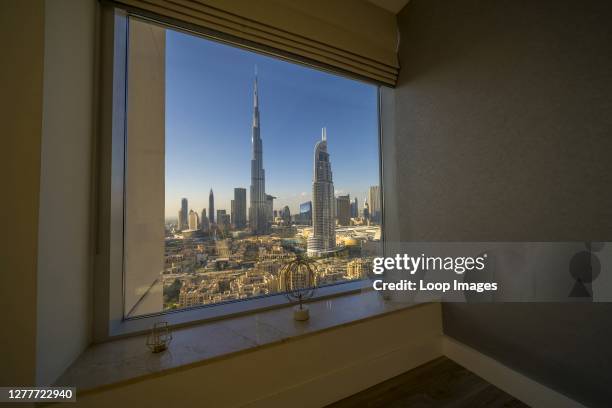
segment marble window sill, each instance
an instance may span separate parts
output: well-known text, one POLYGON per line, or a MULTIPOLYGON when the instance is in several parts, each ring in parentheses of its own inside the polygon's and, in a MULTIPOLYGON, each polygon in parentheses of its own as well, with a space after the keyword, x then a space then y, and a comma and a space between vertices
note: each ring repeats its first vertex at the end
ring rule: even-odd
POLYGON ((354 323, 409 307, 414 305, 409 303, 398 303, 383 299, 381 294, 370 289, 362 292, 349 294, 316 301, 309 303, 310 319, 304 322, 294 321, 291 306, 249 314, 231 318, 184 327, 173 330, 173 339, 167 351, 156 354, 151 353, 145 345, 147 335, 141 335, 113 340, 108 342, 92 345, 74 362, 58 380, 55 385, 76 386, 80 393, 91 391, 103 387, 129 382, 150 376, 211 362, 221 358, 226 358, 236 353, 252 351, 267 345, 291 340, 304 336, 354 323))

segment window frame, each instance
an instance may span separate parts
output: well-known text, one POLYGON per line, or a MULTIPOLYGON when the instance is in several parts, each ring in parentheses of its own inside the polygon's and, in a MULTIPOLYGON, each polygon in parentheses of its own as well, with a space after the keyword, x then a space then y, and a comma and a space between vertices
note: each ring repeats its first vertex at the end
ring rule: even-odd
MULTIPOLYGON (((287 306, 294 303, 281 293, 207 305, 203 305, 125 318, 124 313, 124 226, 125 181, 127 130, 127 71, 129 19, 136 18, 218 42, 294 63, 298 63, 309 67, 377 86, 378 114, 379 180, 381 196, 381 250, 386 254, 387 240, 385 216, 388 203, 385 199, 384 179, 389 180, 390 175, 385 173, 383 154, 383 130, 392 128, 382 124, 383 102, 390 100, 391 88, 360 77, 289 56, 208 30, 164 19, 134 10, 103 4, 101 8, 98 141, 96 156, 96 185, 94 195, 97 207, 93 288, 93 338, 96 343, 113 338, 144 333, 152 327, 154 323, 162 320, 175 327, 228 318, 234 316, 287 306)), ((317 288, 311 301, 368 290, 372 290, 370 281, 366 279, 342 282, 317 288)), ((393 149, 386 148, 385 155, 392 154, 393 149)), ((388 113, 392 108, 383 107, 388 113)), ((391 119, 387 113, 385 122, 391 119)))

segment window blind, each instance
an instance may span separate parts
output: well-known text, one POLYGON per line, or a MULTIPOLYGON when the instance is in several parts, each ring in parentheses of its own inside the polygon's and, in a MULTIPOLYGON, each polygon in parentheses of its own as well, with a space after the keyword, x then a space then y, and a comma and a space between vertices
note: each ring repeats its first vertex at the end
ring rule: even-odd
POLYGON ((397 33, 395 15, 364 0, 201 0, 117 0, 113 2, 135 12, 141 11, 146 16, 158 16, 170 21, 186 23, 190 26, 200 27, 209 32, 217 32, 238 40, 255 48, 259 46, 266 51, 277 51, 279 55, 312 63, 323 67, 348 73, 379 83, 395 86, 399 68, 396 51, 397 33))

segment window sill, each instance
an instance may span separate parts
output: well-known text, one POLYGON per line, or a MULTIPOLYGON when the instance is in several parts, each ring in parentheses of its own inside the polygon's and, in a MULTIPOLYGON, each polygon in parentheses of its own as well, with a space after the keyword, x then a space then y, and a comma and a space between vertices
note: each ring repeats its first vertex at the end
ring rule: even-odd
MULTIPOLYGON (((215 320, 233 318, 241 315, 257 313, 269 309, 286 307, 290 303, 284 294, 273 294, 273 295, 250 298, 207 306, 199 306, 176 311, 171 311, 163 314, 145 315, 119 321, 112 321, 110 328, 111 336, 103 341, 111 340, 115 337, 148 333, 154 322, 161 320, 167 321, 169 325, 174 327, 185 326, 190 326, 215 320)), ((313 298, 309 302, 350 293, 358 293, 371 288, 371 283, 368 279, 344 282, 320 287, 316 290, 313 298)))
POLYGON ((372 290, 314 301, 308 304, 310 311, 310 320, 303 322, 293 321, 292 306, 262 311, 246 315, 175 329, 172 342, 167 351, 157 354, 150 353, 145 344, 146 335, 117 339, 104 343, 92 345, 75 361, 57 381, 56 385, 76 386, 80 394, 141 379, 211 362, 237 353, 252 351, 265 346, 292 340, 319 332, 351 324, 414 306, 414 304, 384 300, 380 293, 372 290))

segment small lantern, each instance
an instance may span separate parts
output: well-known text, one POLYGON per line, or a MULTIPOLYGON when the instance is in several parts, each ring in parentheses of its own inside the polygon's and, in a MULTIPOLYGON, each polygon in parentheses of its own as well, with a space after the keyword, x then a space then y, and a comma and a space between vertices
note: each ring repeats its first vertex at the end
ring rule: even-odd
POLYGON ((154 353, 158 353, 166 350, 170 343, 172 339, 172 334, 169 329, 167 322, 158 322, 154 324, 152 329, 147 338, 146 344, 150 350, 154 353))
POLYGON ((315 287, 315 267, 313 262, 305 257, 301 254, 297 254, 295 259, 287 263, 283 268, 281 272, 281 280, 283 288, 287 297, 291 301, 298 300, 298 305, 294 309, 294 319, 298 321, 304 321, 309 319, 309 308, 303 304, 303 301, 309 299, 314 295, 315 287))

